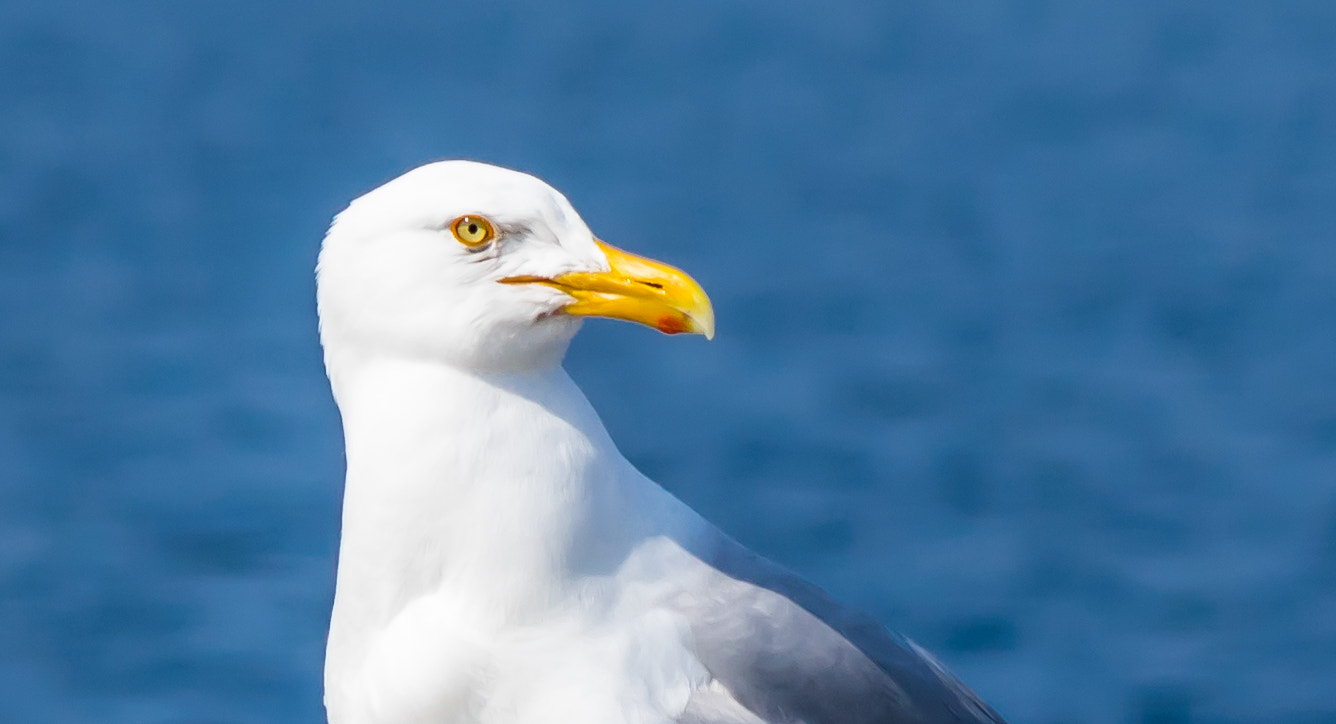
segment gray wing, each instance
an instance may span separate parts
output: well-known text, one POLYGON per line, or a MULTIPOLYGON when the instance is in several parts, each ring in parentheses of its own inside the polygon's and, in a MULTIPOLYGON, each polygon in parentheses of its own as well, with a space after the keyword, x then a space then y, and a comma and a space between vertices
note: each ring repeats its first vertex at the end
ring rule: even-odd
POLYGON ((868 616, 836 603, 825 592, 721 535, 714 549, 699 557, 714 570, 707 578, 706 589, 681 593, 674 606, 689 617, 699 659, 733 699, 755 717, 747 719, 747 712, 727 711, 713 691, 692 702, 684 722, 761 721, 777 724, 940 724, 959 722, 1003 724, 1002 718, 914 642, 890 632, 868 616))

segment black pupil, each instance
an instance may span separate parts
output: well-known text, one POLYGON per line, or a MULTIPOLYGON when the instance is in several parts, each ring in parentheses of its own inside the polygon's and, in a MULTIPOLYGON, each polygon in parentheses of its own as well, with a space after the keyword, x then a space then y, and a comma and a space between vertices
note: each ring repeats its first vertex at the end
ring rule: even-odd
POLYGON ((468 227, 469 233, 472 235, 478 233, 478 224, 471 223, 468 227))

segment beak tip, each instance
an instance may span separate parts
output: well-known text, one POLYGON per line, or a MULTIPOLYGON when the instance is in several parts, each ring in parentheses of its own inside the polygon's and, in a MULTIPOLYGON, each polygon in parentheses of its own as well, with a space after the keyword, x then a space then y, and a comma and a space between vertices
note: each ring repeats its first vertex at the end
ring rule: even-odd
POLYGON ((690 332, 704 336, 708 340, 713 340, 715 333, 715 317, 711 303, 702 290, 696 289, 698 297, 693 308, 683 313, 690 332))
POLYGON ((707 324, 701 325, 700 332, 706 339, 708 341, 713 340, 715 333, 715 327, 713 319, 710 319, 707 324))

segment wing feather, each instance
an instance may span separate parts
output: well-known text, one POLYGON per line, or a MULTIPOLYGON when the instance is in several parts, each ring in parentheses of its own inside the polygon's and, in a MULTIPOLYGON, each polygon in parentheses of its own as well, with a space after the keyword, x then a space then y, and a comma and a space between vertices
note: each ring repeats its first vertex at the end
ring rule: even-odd
MULTIPOLYGON (((1002 718, 918 645, 889 631, 869 616, 838 604, 819 588, 720 534, 715 546, 700 558, 713 572, 706 577, 705 590, 682 591, 671 603, 690 620, 699 660, 736 703, 771 724, 1004 724, 1002 718)), ((708 694, 703 694, 701 703, 692 702, 697 712, 709 710, 708 694)), ((693 716, 692 722, 736 720, 722 716, 712 719, 693 716)))

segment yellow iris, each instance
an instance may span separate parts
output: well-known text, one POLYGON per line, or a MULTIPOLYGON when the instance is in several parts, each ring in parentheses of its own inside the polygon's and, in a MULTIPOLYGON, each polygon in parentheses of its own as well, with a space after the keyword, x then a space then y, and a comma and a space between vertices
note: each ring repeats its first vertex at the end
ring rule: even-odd
POLYGON ((458 241, 466 246, 473 248, 483 246, 494 238, 495 232, 493 225, 485 217, 474 215, 466 215, 455 220, 451 226, 453 234, 458 241))

